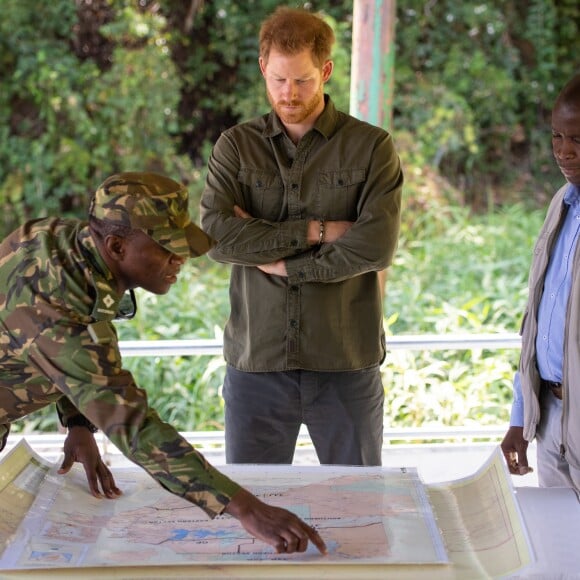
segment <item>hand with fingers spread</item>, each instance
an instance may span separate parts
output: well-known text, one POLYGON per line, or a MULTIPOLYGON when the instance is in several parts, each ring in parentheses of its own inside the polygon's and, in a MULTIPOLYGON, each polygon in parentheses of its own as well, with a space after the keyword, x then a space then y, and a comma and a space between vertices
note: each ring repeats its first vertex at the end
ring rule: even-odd
POLYGON ((65 474, 69 472, 75 462, 81 462, 84 468, 91 493, 96 498, 106 497, 112 499, 122 495, 121 491, 116 485, 113 475, 102 459, 96 442, 93 433, 83 426, 72 426, 69 430, 64 446, 64 459, 58 472, 60 474, 65 474))
POLYGON ((226 508, 225 512, 235 517, 250 534, 274 547, 277 553, 293 553, 306 551, 310 540, 323 555, 327 553, 326 545, 316 530, 307 524, 290 511, 264 503, 245 489, 241 489, 232 499, 226 508))

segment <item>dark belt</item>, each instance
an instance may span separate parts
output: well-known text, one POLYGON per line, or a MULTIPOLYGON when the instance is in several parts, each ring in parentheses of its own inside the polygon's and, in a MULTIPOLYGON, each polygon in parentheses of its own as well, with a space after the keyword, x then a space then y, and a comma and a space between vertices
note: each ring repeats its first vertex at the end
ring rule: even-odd
POLYGON ((562 384, 557 382, 549 381, 541 379, 541 383, 542 387, 548 388, 553 394, 558 399, 562 400, 562 384))

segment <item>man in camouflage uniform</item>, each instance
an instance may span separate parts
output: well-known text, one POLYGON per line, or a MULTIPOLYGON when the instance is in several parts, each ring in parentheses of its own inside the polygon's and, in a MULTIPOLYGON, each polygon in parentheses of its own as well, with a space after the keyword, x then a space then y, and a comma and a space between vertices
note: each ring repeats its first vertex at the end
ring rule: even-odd
POLYGON ((123 369, 113 319, 134 316, 136 307, 133 288, 140 287, 159 295, 167 293, 186 259, 206 253, 213 242, 189 219, 187 190, 181 184, 158 174, 133 172, 110 176, 97 190, 91 202, 88 222, 56 218, 39 219, 26 223, 6 238, 0 246, 0 450, 4 445, 12 422, 54 401, 63 425, 68 428, 61 473, 66 473, 75 461, 83 463, 92 494, 111 498, 121 494, 110 471, 102 461, 93 434, 99 428, 132 461, 142 467, 167 490, 194 503, 212 517, 224 512, 238 518, 246 529, 281 552, 305 551, 309 539, 323 552, 324 544, 318 533, 292 513, 263 503, 209 464, 175 429, 163 421, 148 405, 145 391, 138 388, 130 372, 123 369))

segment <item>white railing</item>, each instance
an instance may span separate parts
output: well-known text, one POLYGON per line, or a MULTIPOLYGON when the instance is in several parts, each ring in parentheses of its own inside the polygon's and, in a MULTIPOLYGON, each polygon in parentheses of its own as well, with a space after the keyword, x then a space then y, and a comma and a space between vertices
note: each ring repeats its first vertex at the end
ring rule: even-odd
MULTIPOLYGON (((479 448, 490 448, 499 442, 505 433, 505 427, 483 426, 474 428, 456 427, 445 427, 384 429, 383 457, 394 451, 405 454, 418 451, 431 452, 452 444, 454 448, 462 448, 475 451, 479 448)), ((62 455, 63 446, 66 435, 63 431, 56 433, 10 434, 4 453, 14 447, 23 437, 38 454, 53 462, 57 461, 62 455)), ((210 432, 182 432, 183 437, 189 442, 209 460, 217 465, 225 463, 224 433, 220 431, 210 432)), ((95 437, 104 461, 111 466, 127 465, 128 461, 102 432, 96 432, 95 437)), ((307 430, 303 428, 299 432, 294 462, 300 464, 317 464, 316 454, 307 430)))
MULTIPOLYGON (((507 334, 464 334, 442 335, 404 335, 387 337, 387 350, 463 350, 486 349, 521 348, 521 338, 517 333, 507 334)), ((121 354, 128 357, 143 356, 177 356, 218 355, 222 353, 223 343, 220 339, 187 339, 183 340, 120 341, 121 354)))
MULTIPOLYGON (((521 348, 521 340, 519 334, 499 334, 409 335, 391 336, 387 337, 387 350, 432 350, 517 349, 521 348)), ((384 429, 384 444, 386 448, 395 443, 399 444, 422 445, 411 442, 422 441, 432 441, 477 444, 478 441, 491 442, 499 442, 505 433, 506 426, 444 427, 384 429)), ((222 354, 223 344, 220 339, 186 339, 182 340, 119 341, 122 357, 153 356, 185 356, 218 355, 222 354)), ((44 434, 11 434, 7 443, 8 450, 23 437, 42 455, 55 459, 60 455, 65 437, 65 433, 48 433, 44 434)), ((220 430, 210 432, 184 432, 184 437, 206 456, 222 460, 224 449, 224 434, 220 430)), ((100 431, 96 436, 104 458, 111 464, 122 462, 123 458, 118 451, 100 431)), ((304 427, 300 430, 296 454, 315 454, 307 431, 304 427)))

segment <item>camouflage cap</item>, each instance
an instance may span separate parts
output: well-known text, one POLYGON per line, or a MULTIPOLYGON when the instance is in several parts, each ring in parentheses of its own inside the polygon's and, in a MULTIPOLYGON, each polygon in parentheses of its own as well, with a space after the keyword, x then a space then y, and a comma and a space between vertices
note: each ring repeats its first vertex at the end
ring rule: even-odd
POLYGON ((163 175, 145 172, 125 172, 108 177, 96 191, 90 204, 89 215, 107 222, 141 230, 159 244, 168 250, 183 258, 201 256, 213 246, 213 240, 191 221, 188 211, 188 193, 185 186, 163 175))

